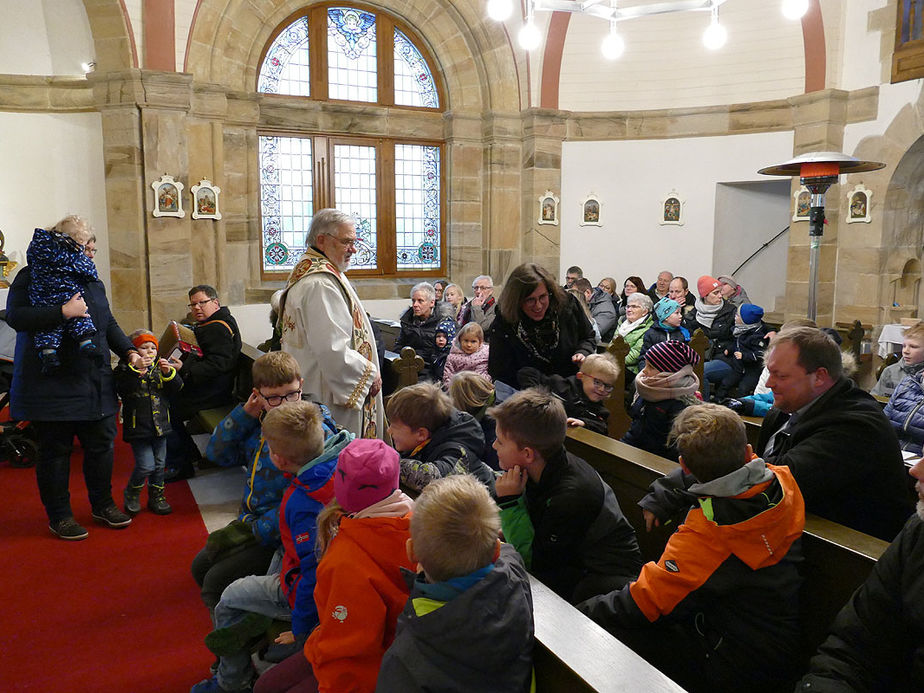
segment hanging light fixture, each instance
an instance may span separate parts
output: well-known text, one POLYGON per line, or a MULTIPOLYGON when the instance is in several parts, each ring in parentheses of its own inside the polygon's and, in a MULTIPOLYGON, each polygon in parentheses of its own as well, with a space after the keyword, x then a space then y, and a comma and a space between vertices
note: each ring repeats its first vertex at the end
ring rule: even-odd
POLYGON ((719 23, 718 4, 714 3, 711 9, 711 20, 709 25, 706 29, 703 34, 702 40, 705 47, 710 50, 717 50, 723 47, 727 41, 727 30, 719 23))
MULTIPOLYGON (((527 0, 527 20, 518 33, 518 43, 524 49, 531 52, 542 43, 542 35, 534 20, 534 11, 561 12, 587 15, 610 21, 610 30, 601 44, 601 51, 608 60, 615 60, 621 56, 625 48, 625 41, 616 29, 616 22, 659 14, 699 11, 711 13, 711 20, 703 35, 703 43, 709 50, 718 50, 727 43, 728 32, 718 19, 718 7, 729 0, 671 0, 617 8, 615 0, 527 0)), ((486 0, 486 12, 491 19, 503 21, 510 17, 513 9, 513 0, 486 0)), ((810 0, 782 0, 782 12, 788 19, 799 20, 807 11, 810 0)))

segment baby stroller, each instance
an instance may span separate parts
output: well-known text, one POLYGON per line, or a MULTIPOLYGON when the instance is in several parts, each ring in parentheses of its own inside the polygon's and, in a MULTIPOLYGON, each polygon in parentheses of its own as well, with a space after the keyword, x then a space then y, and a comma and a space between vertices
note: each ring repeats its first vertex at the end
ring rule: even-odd
POLYGON ((16 332, 5 322, 6 310, 0 310, 0 394, 0 430, 0 462, 6 462, 15 467, 34 467, 38 454, 38 447, 29 422, 9 420, 8 406, 10 397, 9 393, 13 371, 13 356, 15 349, 16 332))

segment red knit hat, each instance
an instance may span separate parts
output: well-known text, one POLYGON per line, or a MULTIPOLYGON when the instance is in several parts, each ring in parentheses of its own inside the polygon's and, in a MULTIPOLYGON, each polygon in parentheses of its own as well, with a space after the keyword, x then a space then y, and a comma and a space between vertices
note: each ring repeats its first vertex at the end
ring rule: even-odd
POLYGON ((334 478, 334 494, 337 501, 348 514, 358 512, 386 498, 399 487, 400 462, 398 452, 378 439, 354 439, 340 452, 334 478))
POLYGON ((138 347, 145 343, 150 342, 154 344, 155 348, 159 347, 158 340, 154 334, 149 332, 142 332, 139 334, 135 335, 132 339, 133 346, 138 347))
POLYGON ((700 298, 703 298, 720 285, 718 280, 708 275, 704 275, 699 278, 697 282, 697 287, 700 298))

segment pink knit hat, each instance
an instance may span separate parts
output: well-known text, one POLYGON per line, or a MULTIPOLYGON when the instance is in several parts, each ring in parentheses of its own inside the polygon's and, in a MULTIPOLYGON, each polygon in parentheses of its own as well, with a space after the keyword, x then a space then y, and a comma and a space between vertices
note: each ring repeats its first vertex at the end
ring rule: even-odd
POLYGON ((358 512, 384 499, 399 487, 400 464, 397 451, 378 439, 354 439, 340 452, 334 478, 334 492, 336 500, 348 514, 358 512))
POLYGON ((700 298, 703 298, 720 285, 718 280, 708 275, 704 275, 699 278, 697 282, 697 287, 700 298))

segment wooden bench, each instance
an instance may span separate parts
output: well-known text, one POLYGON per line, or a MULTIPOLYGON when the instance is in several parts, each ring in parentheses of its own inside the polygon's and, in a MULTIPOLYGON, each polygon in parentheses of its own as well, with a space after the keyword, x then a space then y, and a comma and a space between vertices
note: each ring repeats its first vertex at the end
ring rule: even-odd
MULTIPOLYGON (((252 370, 253 362, 265 353, 250 344, 243 343, 236 367, 235 383, 233 392, 236 402, 242 402, 248 399, 252 391, 252 370)), ((235 404, 231 403, 220 407, 198 411, 191 420, 188 429, 191 434, 210 434, 215 428, 233 409, 235 404)))
MULTIPOLYGON (((885 542, 813 515, 807 515, 803 541, 803 569, 804 581, 801 592, 802 625, 803 629, 801 651, 805 665, 826 635, 833 619, 855 590, 866 578, 875 563, 889 544, 885 542)), ((678 464, 598 434, 580 428, 569 430, 566 445, 569 450, 589 462, 612 488, 625 515, 636 529, 644 560, 657 560, 674 527, 661 527, 647 533, 641 510, 637 505, 653 481, 676 468, 678 464)))
POLYGON ((648 693, 679 692, 683 689, 535 578, 530 576, 534 615, 535 633, 534 666, 537 693, 578 693, 586 691, 636 691, 648 693))

